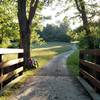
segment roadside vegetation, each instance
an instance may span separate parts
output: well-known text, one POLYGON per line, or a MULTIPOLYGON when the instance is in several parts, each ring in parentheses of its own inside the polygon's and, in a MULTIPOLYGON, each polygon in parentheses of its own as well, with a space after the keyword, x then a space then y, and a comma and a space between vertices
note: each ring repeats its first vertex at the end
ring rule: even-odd
MULTIPOLYGON (((55 56, 68 50, 69 50, 70 46, 65 42, 78 41, 79 41, 79 48, 82 49, 92 49, 96 48, 100 49, 100 16, 99 12, 100 4, 98 0, 91 0, 91 2, 89 2, 89 0, 42 0, 32 0, 35 2, 32 4, 31 0, 0 0, 0 48, 19 48, 20 45, 21 47, 20 48, 24 47, 24 67, 25 71, 23 77, 20 81, 20 82, 15 85, 13 85, 10 89, 6 89, 5 93, 0 98, 0 100, 6 100, 6 99, 13 91, 17 89, 30 77, 37 74, 40 69, 51 59, 55 56), (30 65, 28 60, 30 57, 31 54, 31 58, 37 60, 40 66, 36 69, 27 70, 30 69, 30 65), (42 13, 41 12, 48 7, 53 7, 54 9, 53 9, 55 13, 54 15, 52 11, 52 14, 48 16, 42 13), (52 24, 48 23, 45 27, 43 22, 49 22, 49 20, 53 21, 52 18, 57 19, 53 22, 57 22, 55 24, 51 23, 52 24), (80 22, 80 26, 74 29, 73 30, 71 26, 75 25, 77 26, 80 22), (68 16, 70 15, 66 12, 70 12, 71 9, 75 11, 76 12, 72 12, 72 16, 68 16), (67 16, 63 16, 62 22, 58 20, 61 15, 63 15, 63 14, 67 16), (63 8, 59 11, 55 8, 59 8, 58 7, 63 8), (51 43, 45 43, 47 42, 53 42, 51 43), (61 3, 63 2, 64 4, 61 3), (25 58, 26 55, 26 60, 25 58)), ((70 56, 69 57, 67 63, 70 70, 74 75, 78 75, 79 73, 79 51, 77 50, 70 56)), ((18 56, 14 54, 15 55, 3 55, 3 61, 5 61, 16 58, 18 56)), ((93 59, 94 61, 94 58, 90 58, 93 59)))
POLYGON ((78 76, 79 74, 79 50, 77 50, 73 52, 68 58, 66 64, 67 64, 69 69, 73 75, 78 76))
MULTIPOLYGON (((37 59, 38 63, 39 63, 39 67, 35 69, 28 70, 24 72, 22 78, 17 82, 10 87, 9 87, 6 89, 5 90, 3 94, 0 98, 0 100, 7 100, 7 97, 11 95, 15 90, 18 91, 18 90, 22 84, 24 84, 27 80, 29 78, 32 76, 33 76, 37 75, 40 69, 43 68, 43 67, 50 59, 59 54, 67 51, 71 48, 70 47, 67 43, 63 42, 62 43, 60 42, 56 43, 58 42, 53 43, 55 42, 51 43, 50 42, 48 43, 47 43, 40 48, 38 47, 40 46, 36 46, 39 48, 36 48, 35 47, 31 49, 31 57, 37 59)), ((8 60, 8 58, 11 59, 16 58, 16 55, 11 56, 9 55, 5 55, 4 57, 3 55, 3 60, 8 60)))

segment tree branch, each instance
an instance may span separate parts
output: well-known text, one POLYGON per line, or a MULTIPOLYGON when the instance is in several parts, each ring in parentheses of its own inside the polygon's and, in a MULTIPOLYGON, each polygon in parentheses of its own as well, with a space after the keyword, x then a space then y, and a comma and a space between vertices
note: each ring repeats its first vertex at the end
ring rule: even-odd
POLYGON ((69 18, 69 20, 74 19, 78 17, 81 17, 79 13, 78 15, 76 15, 72 17, 69 18))
POLYGON ((81 9, 80 8, 77 0, 75 0, 76 6, 79 11, 80 13, 81 11, 81 9))
POLYGON ((93 4, 86 3, 88 4, 85 5, 96 8, 100 8, 100 7, 97 3, 93 4))
POLYGON ((30 6, 29 19, 29 25, 33 24, 32 23, 32 19, 34 18, 35 14, 39 1, 40 0, 31 0, 30 6))

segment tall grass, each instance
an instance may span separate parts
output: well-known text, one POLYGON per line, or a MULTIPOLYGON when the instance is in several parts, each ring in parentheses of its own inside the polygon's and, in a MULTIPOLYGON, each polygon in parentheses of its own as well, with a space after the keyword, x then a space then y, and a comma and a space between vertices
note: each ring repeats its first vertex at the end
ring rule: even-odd
POLYGON ((79 50, 77 50, 69 56, 67 61, 67 65, 69 69, 72 73, 73 74, 77 76, 79 75, 79 50))

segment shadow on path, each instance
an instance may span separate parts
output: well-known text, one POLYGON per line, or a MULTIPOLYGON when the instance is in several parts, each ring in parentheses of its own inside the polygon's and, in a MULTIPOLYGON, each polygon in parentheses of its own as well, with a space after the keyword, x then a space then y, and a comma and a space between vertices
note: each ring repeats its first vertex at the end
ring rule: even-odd
POLYGON ((20 89, 19 93, 16 93, 12 98, 12 100, 90 100, 89 96, 87 94, 80 84, 78 82, 69 72, 64 63, 65 63, 65 62, 68 57, 73 51, 74 50, 71 50, 67 52, 59 55, 55 57, 41 70, 40 71, 37 76, 34 76, 27 80, 27 81, 20 89))

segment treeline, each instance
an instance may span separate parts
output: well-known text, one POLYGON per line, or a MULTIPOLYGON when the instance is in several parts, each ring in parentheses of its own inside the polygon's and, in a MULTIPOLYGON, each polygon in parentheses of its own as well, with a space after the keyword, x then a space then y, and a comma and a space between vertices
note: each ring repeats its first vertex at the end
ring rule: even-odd
MULTIPOLYGON (((68 31, 70 32, 68 33, 71 38, 72 41, 79 41, 79 47, 82 48, 87 48, 88 46, 87 41, 88 39, 86 33, 85 34, 83 26, 81 26, 76 29, 72 31, 73 30, 68 31)), ((100 20, 97 22, 89 22, 89 25, 91 33, 91 39, 93 43, 93 48, 100 48, 100 20)))
POLYGON ((36 32, 46 41, 49 42, 59 41, 60 42, 70 42, 70 38, 71 40, 70 36, 67 35, 68 27, 69 26, 64 23, 61 23, 59 26, 55 25, 47 24, 47 26, 42 29, 44 30, 36 32))

